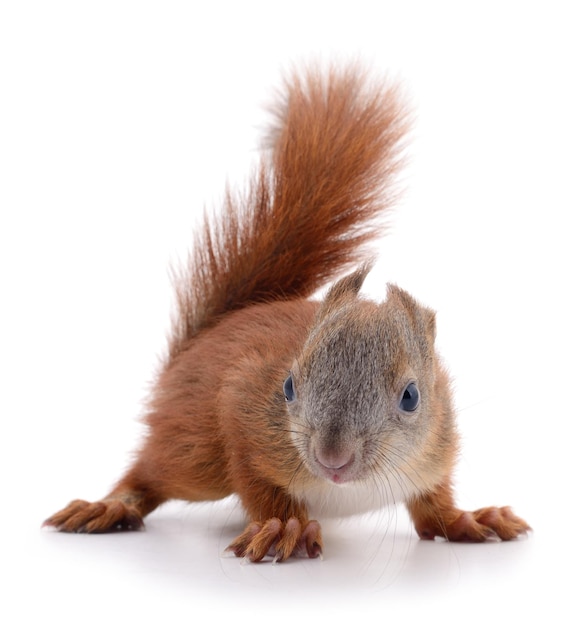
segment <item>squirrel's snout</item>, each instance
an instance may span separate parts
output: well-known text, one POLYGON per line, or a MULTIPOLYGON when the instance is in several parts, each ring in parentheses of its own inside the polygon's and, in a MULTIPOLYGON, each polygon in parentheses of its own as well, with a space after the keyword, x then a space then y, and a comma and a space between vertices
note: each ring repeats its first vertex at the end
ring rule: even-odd
POLYGON ((316 448, 314 450, 315 459, 320 473, 325 477, 337 484, 343 483, 353 479, 353 471, 355 464, 355 452, 352 448, 342 449, 340 450, 316 448))
POLYGON ((354 455, 353 451, 349 450, 346 452, 325 452, 320 450, 316 450, 316 457, 319 463, 328 469, 341 469, 354 461, 354 455))

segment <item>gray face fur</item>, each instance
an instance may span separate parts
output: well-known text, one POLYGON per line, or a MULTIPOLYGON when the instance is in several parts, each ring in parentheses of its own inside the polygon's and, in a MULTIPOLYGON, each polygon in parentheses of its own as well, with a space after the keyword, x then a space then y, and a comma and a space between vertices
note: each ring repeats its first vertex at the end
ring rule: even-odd
POLYGON ((366 272, 364 268, 335 285, 322 304, 321 310, 301 354, 292 369, 295 398, 287 404, 295 443, 310 474, 339 484, 366 479, 373 473, 399 471, 407 473, 406 467, 422 444, 429 427, 431 398, 434 384, 434 316, 431 311, 420 306, 406 293, 395 287, 390 287, 386 301, 380 304, 359 298, 357 294, 366 272), (404 411, 401 406, 402 396, 409 383, 414 383, 420 393, 420 402, 414 411, 404 411))

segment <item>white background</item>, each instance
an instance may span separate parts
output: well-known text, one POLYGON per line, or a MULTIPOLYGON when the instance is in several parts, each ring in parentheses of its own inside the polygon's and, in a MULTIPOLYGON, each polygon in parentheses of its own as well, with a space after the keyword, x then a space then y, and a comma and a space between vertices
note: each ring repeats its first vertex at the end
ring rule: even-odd
POLYGON ((223 614, 251 616, 262 622, 351 623, 361 614, 393 625, 441 618, 452 624, 526 621, 535 616, 555 624, 580 623, 579 593, 580 541, 580 295, 581 37, 576 2, 257 2, 20 2, 0 4, 0 381, 1 571, 0 621, 12 624, 203 622, 223 614), (417 118, 402 184, 406 192, 393 216, 390 236, 378 243, 379 261, 365 288, 379 298, 387 281, 397 282, 438 311, 440 349, 454 377, 463 449, 457 472, 458 501, 466 508, 508 503, 536 529, 526 540, 473 546, 417 541, 404 512, 324 523, 325 560, 244 566, 220 553, 243 523, 235 500, 212 505, 169 505, 149 516, 146 532, 108 536, 68 536, 40 530, 41 521, 74 497, 99 498, 121 474, 141 433, 138 418, 165 339, 172 299, 167 267, 184 255, 203 206, 218 206, 226 181, 241 182, 254 159, 268 92, 291 62, 314 57, 345 58, 355 54, 402 81, 417 118))

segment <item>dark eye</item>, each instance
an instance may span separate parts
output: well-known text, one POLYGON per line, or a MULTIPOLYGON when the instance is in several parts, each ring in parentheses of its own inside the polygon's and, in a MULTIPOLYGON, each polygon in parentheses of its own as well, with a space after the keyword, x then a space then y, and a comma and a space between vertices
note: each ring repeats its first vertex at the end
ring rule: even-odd
POLYGON ((289 375, 284 382, 283 389, 286 401, 290 402, 294 401, 296 396, 295 391, 293 379, 292 375, 289 375))
POLYGON ((420 394, 418 389, 416 383, 410 382, 406 387, 402 395, 400 402, 400 409, 406 412, 412 412, 416 410, 419 404, 420 398, 420 394))

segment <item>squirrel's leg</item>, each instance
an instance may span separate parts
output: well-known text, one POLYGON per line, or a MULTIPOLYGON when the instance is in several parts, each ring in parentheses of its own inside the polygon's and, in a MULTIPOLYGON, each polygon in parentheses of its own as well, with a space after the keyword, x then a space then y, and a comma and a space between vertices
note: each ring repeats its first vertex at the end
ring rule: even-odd
POLYGON ((167 499, 144 480, 138 462, 117 485, 108 496, 99 501, 91 502, 80 500, 74 500, 69 505, 46 520, 42 526, 50 526, 64 532, 101 533, 132 530, 139 530, 143 528, 143 518, 167 499))
POLYGON ((241 494, 242 503, 252 520, 243 532, 225 549, 232 552, 238 557, 243 557, 254 562, 262 560, 267 554, 272 555, 275 561, 283 561, 293 555, 314 558, 322 554, 321 527, 317 521, 309 520, 306 507, 298 503, 281 488, 271 486, 265 483, 259 485, 256 481, 252 487, 252 493, 241 494))
POLYGON ((455 505, 451 487, 449 483, 444 483, 432 491, 415 497, 407 502, 407 506, 417 532, 422 539, 433 539, 437 536, 443 537, 450 541, 471 542, 482 542, 489 538, 498 538, 502 540, 512 540, 531 529, 525 521, 513 514, 509 507, 488 507, 471 512, 458 509, 455 505))

